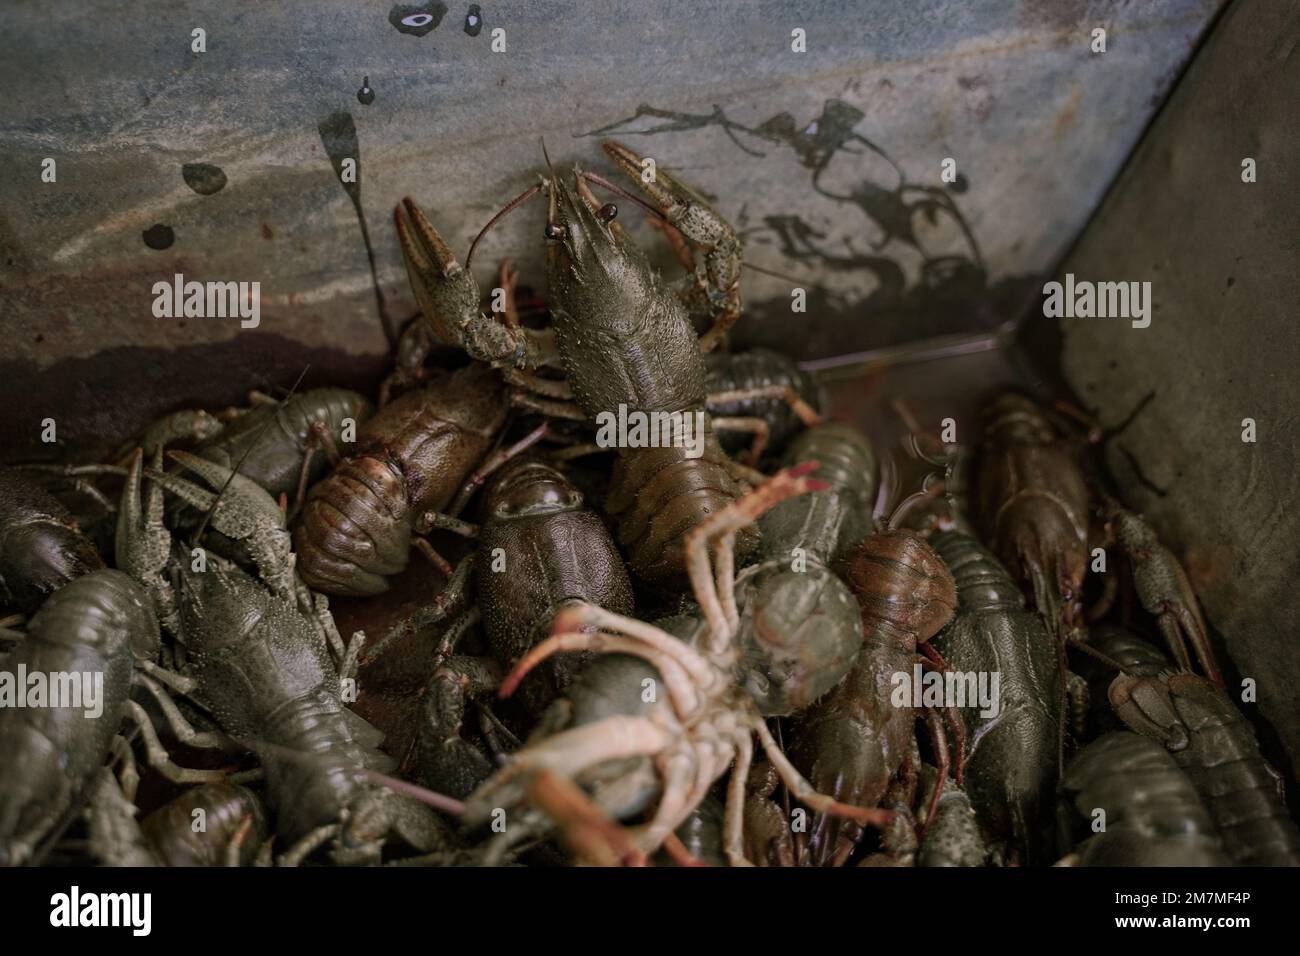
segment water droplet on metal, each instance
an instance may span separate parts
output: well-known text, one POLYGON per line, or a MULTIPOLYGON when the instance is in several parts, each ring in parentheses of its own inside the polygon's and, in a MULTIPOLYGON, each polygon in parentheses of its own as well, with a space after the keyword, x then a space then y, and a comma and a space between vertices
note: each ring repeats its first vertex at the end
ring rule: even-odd
POLYGON ((470 36, 476 36, 480 34, 483 25, 480 6, 476 4, 472 4, 469 8, 465 19, 464 28, 464 32, 470 36))
POLYGON ((187 163, 182 166, 182 176, 187 185, 195 192, 201 195, 211 195, 221 190, 227 183, 227 178, 223 170, 217 166, 206 163, 187 163))
POLYGON ((149 248, 157 250, 164 250, 173 245, 175 238, 173 229, 169 226, 160 223, 154 225, 143 231, 142 236, 144 242, 149 248))
POLYGON ((447 5, 439 0, 431 0, 431 2, 412 4, 395 4, 391 9, 388 16, 389 22, 401 33, 416 36, 424 36, 437 28, 448 11, 447 5))

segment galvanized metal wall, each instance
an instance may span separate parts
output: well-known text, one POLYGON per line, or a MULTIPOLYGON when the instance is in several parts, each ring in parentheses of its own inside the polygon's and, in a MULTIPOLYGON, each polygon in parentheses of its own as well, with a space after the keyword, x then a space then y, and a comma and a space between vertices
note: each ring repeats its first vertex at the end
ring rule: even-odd
POLYGON ((1075 389, 1107 425, 1116 425, 1141 408, 1126 429, 1107 444, 1107 459, 1130 505, 1145 512, 1180 556, 1235 666, 1233 678, 1254 680, 1258 700, 1241 706, 1272 725, 1291 758, 1291 780, 1300 761, 1300 661, 1295 633, 1300 616, 1300 484, 1300 420, 1297 416, 1300 345, 1295 312, 1300 296, 1300 125, 1300 6, 1268 0, 1240 0, 1227 11, 1064 268, 1083 280, 1150 280, 1155 311, 1148 329, 1105 319, 1077 319, 1064 323, 1064 370, 1075 389), (1243 182, 1244 159, 1256 163, 1256 182, 1243 182), (1255 421, 1255 442, 1243 441, 1244 419, 1255 421))
MULTIPOLYGON (((391 228, 390 209, 406 193, 421 201, 460 250, 495 208, 529 182, 540 165, 540 136, 557 162, 602 166, 595 130, 619 136, 700 187, 744 230, 750 262, 792 278, 749 272, 743 287, 752 309, 741 335, 817 356, 933 333, 992 326, 1020 311, 1089 217, 1221 1, 1079 2, 1074 0, 825 2, 482 3, 477 32, 463 2, 418 5, 289 0, 273 3, 6 3, 0 40, 0 133, 7 170, 0 184, 0 281, 5 337, 0 371, 1 449, 10 458, 41 453, 36 423, 53 414, 71 445, 126 433, 164 408, 234 401, 251 385, 289 385, 309 362, 308 382, 372 383, 385 361, 363 225, 373 248, 375 280, 388 310, 399 319, 413 310, 391 228), (177 273, 200 280, 261 282, 261 326, 243 331, 235 320, 157 320, 151 313, 153 283, 177 273), (360 161, 359 188, 345 192, 335 170, 345 153, 360 161), (808 288, 810 313, 791 319, 790 287, 808 288), (1090 51, 1091 30, 1108 30, 1105 54, 1090 51), (955 158, 958 181, 941 183, 940 163, 955 158), (40 181, 46 157, 57 161, 57 183, 40 181), (206 30, 206 53, 191 52, 193 29, 206 30), (794 29, 806 30, 807 53, 791 50, 794 29), (402 20, 437 24, 418 36, 402 20), (505 52, 491 49, 497 28, 505 30, 505 52), (373 96, 356 96, 366 76, 373 96)), ((489 284, 495 259, 509 255, 537 282, 541 214, 536 207, 519 212, 488 240, 476 265, 489 284)))

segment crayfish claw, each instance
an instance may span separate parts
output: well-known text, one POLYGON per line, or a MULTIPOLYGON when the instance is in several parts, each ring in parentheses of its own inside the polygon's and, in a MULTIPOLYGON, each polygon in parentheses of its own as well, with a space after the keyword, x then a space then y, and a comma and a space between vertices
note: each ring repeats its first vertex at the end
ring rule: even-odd
POLYGON ((399 243, 411 287, 423 316, 438 338, 446 345, 461 345, 462 332, 480 317, 479 290, 472 274, 459 263, 451 250, 417 205, 407 197, 394 211, 399 243))
POLYGON ((1163 743, 1170 752, 1179 752, 1189 745, 1190 733, 1179 714, 1170 689, 1170 672, 1165 672, 1155 676, 1142 676, 1122 673, 1115 678, 1107 693, 1113 710, 1130 729, 1163 743))
MULTIPOLYGON (((283 525, 284 514, 276 500, 263 488, 251 479, 220 463, 184 451, 172 451, 167 453, 168 458, 201 477, 219 493, 216 497, 228 499, 240 509, 263 520, 283 525)), ((168 482, 162 484, 188 501, 201 507, 211 507, 213 496, 205 493, 197 497, 203 498, 204 504, 186 497, 181 491, 174 491, 183 484, 191 485, 185 492, 191 494, 195 486, 187 482, 176 481, 168 482)), ((171 477, 160 474, 160 478, 171 477)))
POLYGON ((300 602, 294 574, 295 559, 284 515, 274 498, 253 480, 221 464, 185 452, 173 451, 167 457, 200 476, 217 491, 210 491, 177 475, 151 469, 148 474, 152 481, 194 507, 205 511, 213 527, 222 534, 244 543, 267 586, 275 593, 295 606, 300 602))
MULTIPOLYGON (((179 626, 179 613, 175 594, 165 572, 171 554, 172 538, 163 521, 162 487, 152 481, 142 500, 144 450, 138 448, 131 457, 118 511, 115 536, 115 558, 117 566, 143 585, 151 597, 159 620, 170 633, 177 634, 179 626)), ((162 470, 162 452, 160 447, 155 450, 150 474, 162 470)))
POLYGON ((701 351, 712 351, 740 316, 739 278, 742 264, 742 244, 733 227, 696 192, 626 146, 613 140, 602 141, 602 148, 614 163, 633 179, 663 215, 666 223, 674 228, 696 248, 696 266, 691 299, 707 304, 714 325, 699 338, 701 351))
POLYGON ((1181 564, 1171 551, 1161 543, 1154 530, 1139 516, 1112 503, 1111 516, 1117 542, 1132 564, 1135 590, 1144 609, 1154 616, 1176 662, 1181 669, 1190 671, 1193 653, 1207 678, 1222 687, 1222 676, 1195 593, 1181 564))
POLYGON ((394 211, 399 240, 404 257, 409 265, 416 264, 424 271, 435 269, 446 278, 462 270, 453 252, 429 221, 420 208, 410 197, 404 197, 401 203, 394 211))
POLYGON ((530 330, 501 322, 481 312, 479 288, 471 272, 457 260, 449 246, 413 201, 406 197, 394 213, 399 242, 411 287, 423 317, 437 338, 445 344, 464 349, 471 357, 498 366, 533 367, 540 363, 540 348, 530 330))
POLYGON ((614 140, 605 140, 601 145, 608 156, 624 173, 634 180, 671 223, 676 226, 676 219, 681 218, 692 203, 699 201, 698 195, 666 173, 655 167, 653 175, 647 175, 649 168, 646 159, 630 148, 614 140))

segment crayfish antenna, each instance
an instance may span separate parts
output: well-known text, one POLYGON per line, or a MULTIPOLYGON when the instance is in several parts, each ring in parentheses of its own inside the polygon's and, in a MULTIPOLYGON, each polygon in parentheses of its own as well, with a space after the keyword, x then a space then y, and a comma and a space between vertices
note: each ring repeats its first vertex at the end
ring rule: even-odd
POLYGON ((548 205, 547 220, 549 229, 550 224, 554 224, 558 213, 558 177, 545 145, 544 136, 540 140, 542 150, 548 173, 547 184, 548 205))
POLYGON ((548 152, 545 145, 544 137, 539 137, 540 144, 543 155, 549 174, 549 179, 553 184, 556 180, 556 173, 548 152))
POLYGON ((416 800, 442 812, 458 817, 464 814, 465 804, 461 801, 410 782, 386 775, 370 769, 363 769, 362 774, 369 781, 393 791, 416 800))
POLYGON ((536 194, 541 188, 540 184, 534 184, 512 199, 506 205, 490 218, 475 237, 471 244, 465 260, 464 267, 468 272, 476 249, 481 239, 500 221, 517 208, 536 194))

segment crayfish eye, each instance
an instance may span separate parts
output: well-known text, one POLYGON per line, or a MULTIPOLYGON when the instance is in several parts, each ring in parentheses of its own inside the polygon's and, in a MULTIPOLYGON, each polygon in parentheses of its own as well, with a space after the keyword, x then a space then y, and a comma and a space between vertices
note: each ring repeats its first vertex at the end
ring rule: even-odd
POLYGON ((602 223, 608 224, 615 219, 618 213, 618 209, 617 205, 611 202, 606 204, 601 207, 598 213, 598 217, 602 223))
POLYGON ((566 231, 565 226, 555 223, 548 223, 545 230, 545 237, 549 240, 560 240, 564 238, 566 231))

